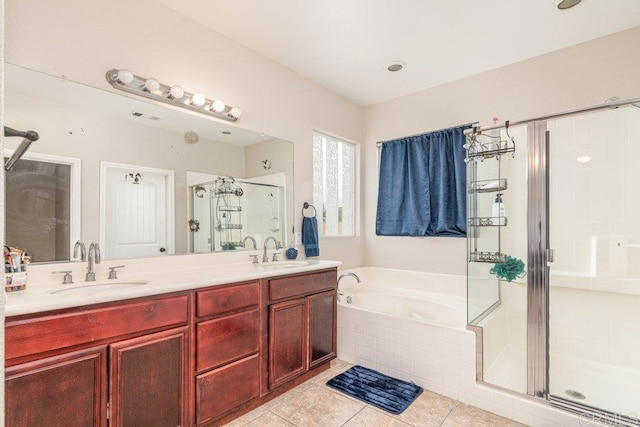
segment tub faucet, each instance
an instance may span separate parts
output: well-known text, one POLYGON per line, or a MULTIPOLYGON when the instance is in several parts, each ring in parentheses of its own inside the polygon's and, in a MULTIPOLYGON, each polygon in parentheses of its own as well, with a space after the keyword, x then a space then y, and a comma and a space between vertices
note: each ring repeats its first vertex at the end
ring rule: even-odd
POLYGON ((255 239, 251 236, 247 236, 241 241, 243 248, 246 246, 246 242, 247 240, 251 240, 253 244, 253 249, 255 250, 257 249, 257 245, 255 239))
POLYGON ((89 248, 88 255, 88 266, 86 276, 86 281, 95 281, 94 262, 99 265, 101 261, 100 250, 98 243, 92 242, 89 248))
POLYGON ((270 236, 266 238, 264 242, 263 255, 262 261, 266 263, 267 261, 268 263, 267 248, 267 244, 269 240, 273 240, 275 244, 275 249, 277 250, 281 248, 282 247, 280 243, 275 237, 271 236, 270 236))
POLYGON ((350 276, 355 278, 357 282, 357 283, 361 283, 361 281, 357 274, 353 273, 354 272, 350 272, 348 273, 344 273, 339 276, 337 282, 338 287, 340 282, 343 278, 350 276))
POLYGON ((78 256, 81 261, 86 261, 86 249, 84 243, 81 241, 77 241, 74 245, 73 254, 74 258, 78 258, 78 256))
MULTIPOLYGON (((357 274, 353 273, 354 272, 350 272, 348 273, 344 273, 339 276, 337 281, 337 285, 338 289, 337 294, 338 301, 341 301, 341 297, 344 295, 339 289, 339 284, 342 279, 350 276, 355 278, 357 282, 357 283, 361 283, 361 281, 357 274)), ((351 304, 350 298, 352 297, 348 296, 347 298, 347 302, 351 304)))

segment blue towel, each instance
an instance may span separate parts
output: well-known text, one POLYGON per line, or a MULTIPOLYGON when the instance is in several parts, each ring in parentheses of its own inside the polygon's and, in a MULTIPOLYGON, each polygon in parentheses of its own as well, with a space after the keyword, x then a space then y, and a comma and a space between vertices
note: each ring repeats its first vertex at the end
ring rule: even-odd
POLYGON ((302 228, 302 242, 305 249, 305 253, 306 257, 319 256, 319 244, 318 231, 317 220, 315 216, 313 217, 303 217, 302 228))

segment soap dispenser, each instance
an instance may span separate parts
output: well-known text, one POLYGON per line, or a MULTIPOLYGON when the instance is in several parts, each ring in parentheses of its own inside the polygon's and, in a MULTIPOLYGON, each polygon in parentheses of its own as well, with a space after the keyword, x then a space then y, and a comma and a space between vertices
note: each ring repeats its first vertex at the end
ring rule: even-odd
POLYGON ((502 198, 502 193, 497 193, 495 201, 493 205, 492 212, 493 221, 498 225, 502 226, 506 225, 506 218, 504 204, 502 198))

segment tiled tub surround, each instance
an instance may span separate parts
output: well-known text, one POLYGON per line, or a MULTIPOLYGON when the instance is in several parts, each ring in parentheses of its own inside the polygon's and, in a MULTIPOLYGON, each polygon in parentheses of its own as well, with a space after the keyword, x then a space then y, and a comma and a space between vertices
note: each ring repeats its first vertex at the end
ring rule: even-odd
POLYGON ((593 425, 593 419, 585 415, 581 418, 526 397, 508 393, 476 383, 476 359, 475 334, 462 326, 456 327, 439 325, 407 316, 401 317, 397 315, 365 310, 346 303, 345 298, 354 288, 380 287, 395 288, 398 294, 414 292, 422 289, 427 294, 437 295, 440 301, 457 301, 465 296, 466 288, 465 277, 443 275, 369 267, 362 267, 338 272, 355 272, 363 281, 358 285, 351 277, 341 280, 339 291, 344 294, 338 306, 338 358, 352 364, 358 364, 401 379, 412 381, 430 391, 531 426, 570 426, 593 425))

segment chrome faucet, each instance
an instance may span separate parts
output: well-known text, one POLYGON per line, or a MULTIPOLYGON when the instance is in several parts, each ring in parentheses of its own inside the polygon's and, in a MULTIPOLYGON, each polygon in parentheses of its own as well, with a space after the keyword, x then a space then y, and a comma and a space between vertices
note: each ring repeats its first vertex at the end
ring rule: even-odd
MULTIPOLYGON (((348 273, 344 273, 339 276, 337 282, 338 291, 337 292, 338 301, 341 301, 341 297, 344 295, 341 291, 340 293, 339 285, 340 281, 344 278, 350 276, 355 278, 357 282, 357 283, 361 283, 361 281, 357 274, 353 273, 354 272, 350 272, 348 273)), ((351 296, 347 296, 347 302, 351 304, 351 296)))
POLYGON ((95 281, 94 262, 99 265, 101 261, 100 250, 98 243, 92 242, 89 248, 88 255, 88 267, 86 275, 86 281, 95 281))
POLYGON ((282 247, 280 243, 275 237, 271 236, 270 236, 265 239, 264 244, 263 256, 262 261, 266 263, 267 261, 268 263, 267 248, 267 244, 269 240, 273 240, 275 244, 275 249, 277 250, 281 248, 282 247))
POLYGON ((246 247, 246 242, 247 240, 251 240, 253 243, 253 249, 255 250, 257 249, 257 245, 255 239, 251 236, 247 236, 241 241, 243 248, 246 247))
POLYGON ((78 256, 81 261, 86 261, 86 249, 84 243, 81 241, 77 241, 74 245, 73 256, 74 258, 78 258, 78 256))
POLYGON ((337 282, 338 287, 341 280, 342 279, 350 276, 355 278, 357 282, 357 283, 361 283, 361 281, 357 274, 353 273, 354 272, 350 272, 348 273, 344 273, 339 276, 337 282))

